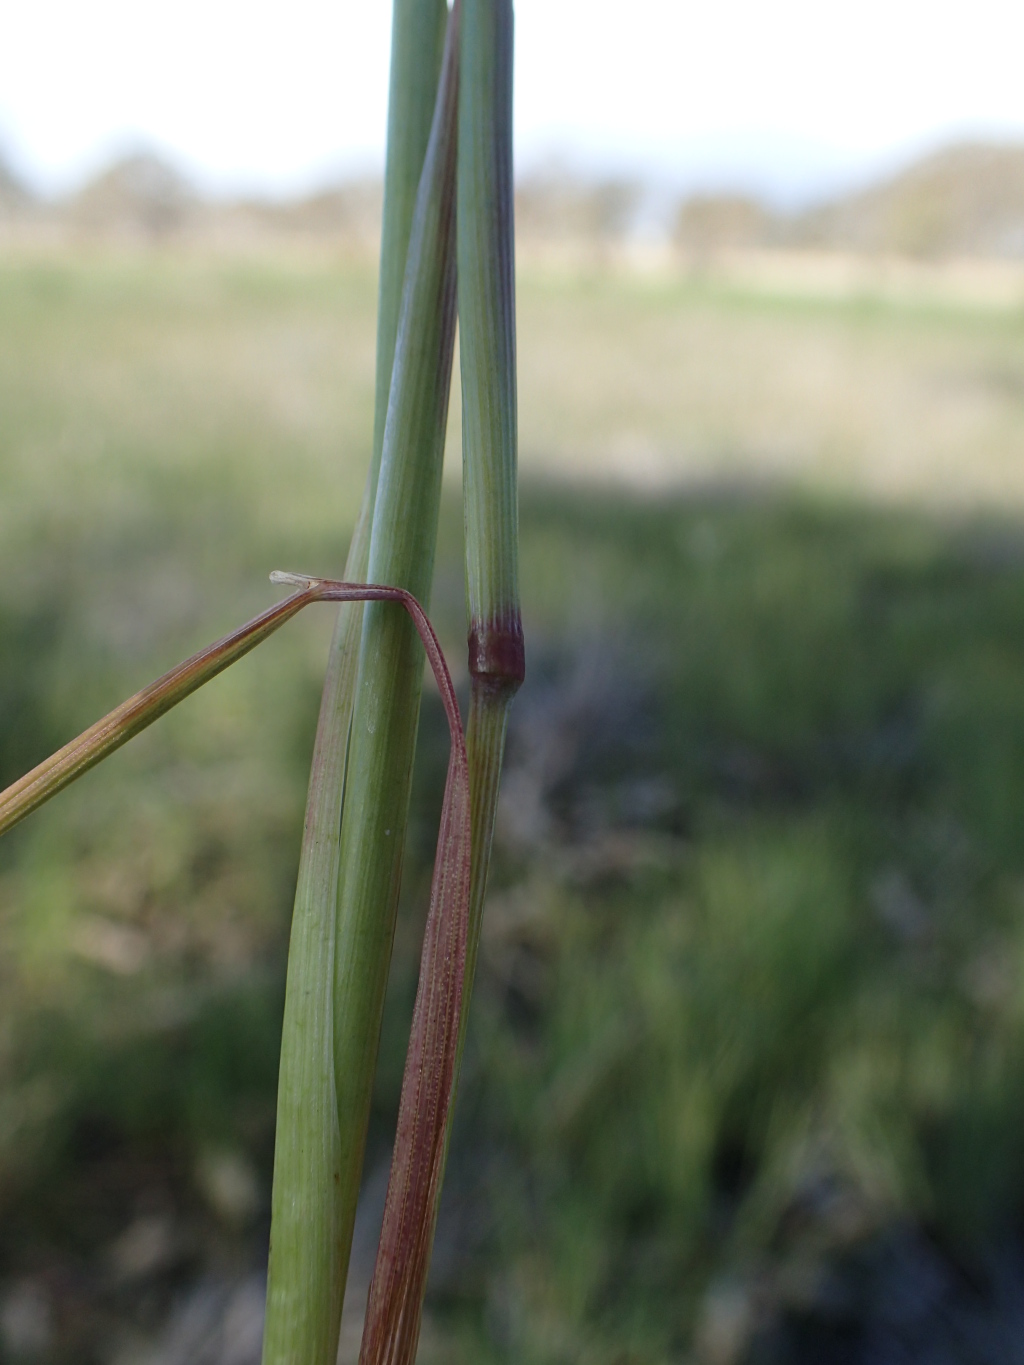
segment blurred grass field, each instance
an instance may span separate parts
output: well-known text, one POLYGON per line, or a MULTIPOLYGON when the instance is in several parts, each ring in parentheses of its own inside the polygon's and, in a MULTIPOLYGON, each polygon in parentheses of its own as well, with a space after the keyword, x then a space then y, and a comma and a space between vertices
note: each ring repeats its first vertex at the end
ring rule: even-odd
MULTIPOLYGON (((523 584, 529 676, 516 708, 469 1052, 435 1263, 426 1356, 533 1363, 861 1359, 836 1352, 866 1330, 879 1281, 926 1265, 946 1283, 944 1317, 889 1314, 891 1339, 910 1352, 937 1330, 973 1361, 1024 1212, 1024 486, 1024 315, 1011 309, 758 295, 706 281, 527 271, 519 293, 523 584)), ((0 1360, 158 1362, 166 1324, 194 1284, 257 1266, 266 1234, 283 958, 329 612, 298 622, 0 842, 0 1360)), ((339 574, 369 455, 376 280, 363 264, 300 255, 244 259, 13 255, 0 262, 0 784, 7 783, 132 690, 271 600, 270 568, 339 574)), ((443 716, 428 697, 368 1170, 379 1177, 397 1097, 446 749, 443 716)), ((464 631, 457 468, 445 500, 433 613, 447 651, 460 661, 464 631)))

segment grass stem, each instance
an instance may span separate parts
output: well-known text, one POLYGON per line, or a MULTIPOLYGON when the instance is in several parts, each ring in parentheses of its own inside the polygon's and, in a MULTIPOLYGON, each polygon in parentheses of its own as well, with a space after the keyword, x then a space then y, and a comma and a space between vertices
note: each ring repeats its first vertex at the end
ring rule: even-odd
MULTIPOLYGON (((363 605, 352 603, 340 608, 329 657, 312 763, 290 942, 279 1079, 271 1246, 263 1353, 264 1365, 300 1360, 311 1365, 334 1365, 352 1228, 360 1174, 351 1164, 343 1174, 335 1081, 333 1010, 335 940, 343 792, 363 621, 363 605)), ((445 0, 394 0, 387 147, 379 285, 373 449, 361 510, 346 563, 345 578, 365 578, 412 221, 433 118, 447 15, 445 0)))
MULTIPOLYGON (((373 606, 364 615, 341 828, 334 990, 334 1063, 339 1132, 340 1185, 350 1200, 340 1235, 347 1254, 362 1164, 394 929, 423 672, 409 624, 373 606)), ((432 580, 455 324, 455 193, 458 65, 457 9, 449 23, 435 114, 411 231, 370 545, 368 579, 405 587, 421 600, 427 600, 432 580)))

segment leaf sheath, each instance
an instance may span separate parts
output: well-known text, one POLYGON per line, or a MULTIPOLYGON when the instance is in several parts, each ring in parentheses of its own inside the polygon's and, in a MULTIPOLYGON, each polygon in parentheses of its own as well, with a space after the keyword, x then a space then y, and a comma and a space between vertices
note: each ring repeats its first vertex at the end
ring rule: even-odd
MULTIPOLYGON (((394 928, 419 710, 422 670, 409 624, 372 606, 365 611, 346 782, 339 871, 334 1004, 334 1057, 339 1123, 341 1184, 350 1188, 358 1182, 363 1159, 394 928)), ((455 186, 458 10, 450 16, 433 128, 422 175, 410 243, 372 532, 368 579, 404 586, 425 601, 432 580, 455 324, 455 186)))

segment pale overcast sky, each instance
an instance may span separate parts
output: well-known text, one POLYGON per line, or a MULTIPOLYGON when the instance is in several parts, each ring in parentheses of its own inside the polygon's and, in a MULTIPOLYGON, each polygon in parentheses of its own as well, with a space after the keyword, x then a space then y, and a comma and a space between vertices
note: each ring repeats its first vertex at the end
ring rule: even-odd
MULTIPOLYGON (((1015 0, 864 0, 844 6, 816 0, 723 0, 518 0, 517 14, 516 139, 521 168, 553 155, 594 167, 647 169, 680 183, 738 182, 781 195, 805 195, 835 179, 888 164, 947 138, 969 136, 1024 137, 1024 2, 1015 0)), ((254 0, 180 0, 174 5, 125 0, 0 0, 0 145, 18 168, 46 190, 67 188, 119 151, 145 144, 164 150, 209 188, 292 191, 347 171, 376 169, 382 163, 391 0, 291 0, 271 5, 254 0)))

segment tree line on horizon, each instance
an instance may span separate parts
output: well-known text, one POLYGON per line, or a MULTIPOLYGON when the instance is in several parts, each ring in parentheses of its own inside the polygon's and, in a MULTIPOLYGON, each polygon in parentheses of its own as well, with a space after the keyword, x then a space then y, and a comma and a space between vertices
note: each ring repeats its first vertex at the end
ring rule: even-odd
MULTIPOLYGON (((590 249, 601 257, 641 241, 672 246, 683 256, 698 263, 724 253, 762 250, 851 252, 933 260, 955 257, 1024 260, 1024 145, 974 143, 946 147, 881 180, 798 210, 784 210, 744 192, 700 192, 674 196, 654 192, 642 179, 623 176, 589 177, 556 163, 518 178, 516 196, 517 232, 525 248, 590 249)), ((206 197, 175 165, 155 152, 141 151, 116 160, 76 190, 58 198, 43 198, 0 159, 0 237, 156 241, 183 238, 222 240, 292 238, 336 243, 358 250, 374 251, 379 232, 383 185, 373 176, 352 177, 288 199, 254 195, 219 198, 206 197)))

